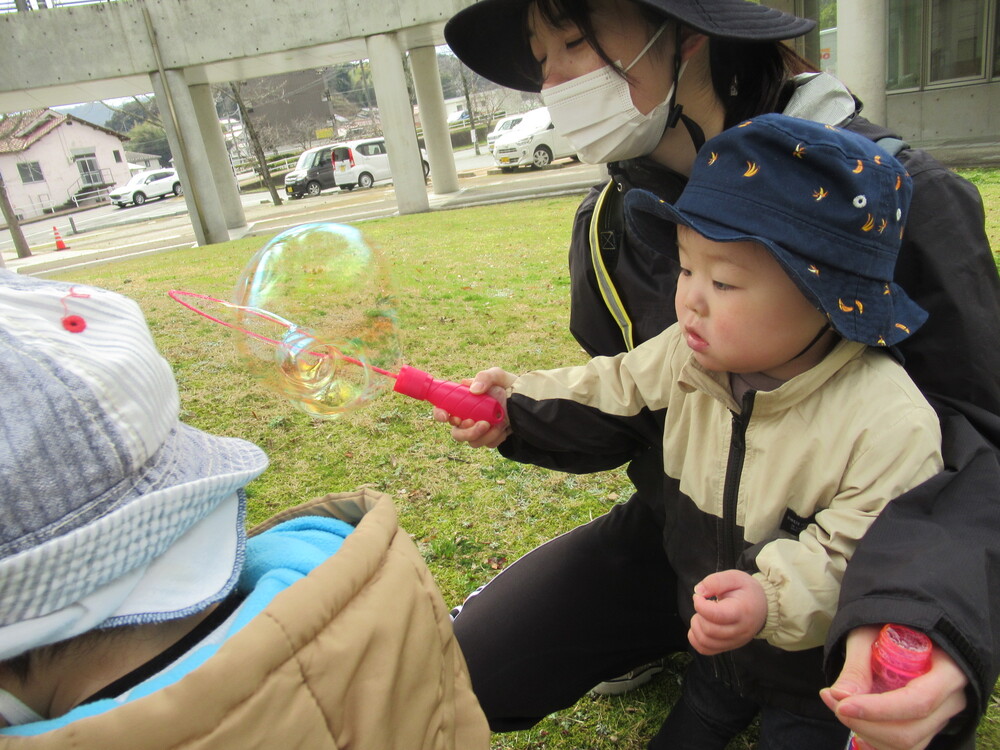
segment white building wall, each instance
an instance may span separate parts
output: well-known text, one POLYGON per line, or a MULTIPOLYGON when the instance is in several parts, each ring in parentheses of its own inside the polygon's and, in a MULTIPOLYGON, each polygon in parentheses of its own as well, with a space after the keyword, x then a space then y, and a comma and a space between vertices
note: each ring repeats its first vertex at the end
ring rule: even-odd
POLYGON ((29 219, 39 215, 45 210, 65 204, 82 186, 81 173, 73 158, 74 150, 93 150, 99 169, 106 180, 114 184, 126 182, 130 176, 125 156, 125 142, 110 134, 77 121, 66 121, 24 151, 10 154, 0 154, 0 169, 11 204, 22 218, 29 219), (23 162, 39 162, 44 181, 23 183, 17 165, 23 162), (122 161, 117 162, 114 156, 116 149, 122 161))

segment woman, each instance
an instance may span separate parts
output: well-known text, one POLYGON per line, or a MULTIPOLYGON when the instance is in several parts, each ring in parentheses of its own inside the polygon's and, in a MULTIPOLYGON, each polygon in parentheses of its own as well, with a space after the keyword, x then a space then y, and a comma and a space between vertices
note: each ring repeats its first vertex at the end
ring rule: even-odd
MULTIPOLYGON (((484 0, 458 13, 445 28, 453 52, 474 71, 504 86, 541 93, 555 124, 588 161, 608 161, 610 180, 587 195, 576 215, 570 249, 572 333, 591 355, 614 354, 654 336, 673 322, 670 304, 677 273, 662 251, 631 241, 622 222, 621 195, 636 186, 675 201, 703 140, 756 114, 775 111, 851 128, 877 141, 892 134, 858 117, 860 103, 834 78, 816 73, 778 41, 805 34, 813 23, 744 0, 484 0)), ((885 748, 924 747, 962 708, 969 708, 932 747, 969 747, 1000 667, 991 645, 989 574, 1000 522, 992 508, 1000 482, 994 448, 973 430, 996 436, 1000 399, 1000 288, 983 226, 983 208, 976 190, 923 153, 885 140, 914 178, 914 199, 896 279, 932 316, 927 328, 903 350, 908 372, 940 410, 949 471, 893 503, 863 542, 850 567, 828 647, 826 674, 836 676, 846 646, 846 665, 824 700, 844 724, 885 748), (869 688, 866 653, 876 623, 901 620, 930 632, 939 646, 934 671, 914 686, 919 702, 897 694, 849 697, 869 688)), ((645 455, 628 467, 638 491, 625 505, 529 553, 468 601, 454 622, 478 695, 495 731, 526 728, 553 710, 569 705, 597 682, 687 646, 687 625, 677 617, 675 578, 662 550, 664 536, 676 533, 668 517, 679 492, 663 478, 658 455, 645 455)), ((689 682, 682 698, 650 747, 685 747, 680 738, 699 736, 705 705, 732 718, 725 735, 692 742, 691 747, 721 746, 752 719, 758 706, 741 701, 721 709, 710 689, 715 675, 689 682)), ((483 424, 458 428, 473 445, 495 441, 483 424)), ((804 662, 817 676, 822 654, 803 652, 804 662)), ((825 709, 814 699, 815 716, 822 721, 825 709)))

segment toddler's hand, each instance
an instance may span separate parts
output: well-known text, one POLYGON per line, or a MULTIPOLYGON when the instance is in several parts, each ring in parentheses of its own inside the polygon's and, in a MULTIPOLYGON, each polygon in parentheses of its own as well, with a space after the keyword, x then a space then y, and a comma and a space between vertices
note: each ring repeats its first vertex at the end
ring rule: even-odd
POLYGON ((696 585, 694 597, 695 614, 692 618, 688 635, 689 643, 701 654, 712 655, 737 648, 749 642, 763 627, 767 614, 767 600, 763 587, 749 574, 736 570, 725 570, 708 576, 696 585))
MULTIPOLYGON (((452 425, 452 438, 459 442, 466 442, 473 448, 484 447, 495 448, 511 433, 509 421, 505 418, 500 424, 492 425, 485 421, 474 422, 470 419, 462 420, 435 406, 433 416, 437 421, 446 422, 452 425)), ((506 409, 507 391, 517 377, 499 368, 494 367, 477 374, 473 380, 463 380, 461 384, 468 385, 471 393, 478 394, 486 393, 498 401, 500 405, 506 409)))

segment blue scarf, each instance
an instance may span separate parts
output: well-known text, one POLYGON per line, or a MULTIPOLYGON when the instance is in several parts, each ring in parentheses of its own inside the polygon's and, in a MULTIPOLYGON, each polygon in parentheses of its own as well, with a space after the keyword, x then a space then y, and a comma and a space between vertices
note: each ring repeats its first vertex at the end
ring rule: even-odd
POLYGON ((31 736, 58 729, 80 719, 101 714, 122 704, 148 695, 176 682, 208 660, 223 643, 238 632, 270 603, 276 595, 307 575, 337 551, 353 527, 345 522, 323 517, 307 516, 286 521, 248 540, 245 565, 237 585, 238 590, 246 593, 246 598, 234 614, 223 641, 196 647, 167 669, 136 686, 123 697, 98 700, 78 707, 57 718, 0 729, 0 735, 31 736))

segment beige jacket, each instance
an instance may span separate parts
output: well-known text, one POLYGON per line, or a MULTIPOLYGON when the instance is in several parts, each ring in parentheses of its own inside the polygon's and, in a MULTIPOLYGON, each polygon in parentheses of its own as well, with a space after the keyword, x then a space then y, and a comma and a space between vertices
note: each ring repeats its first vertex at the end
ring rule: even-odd
MULTIPOLYGON (((689 503, 672 510, 676 532, 665 538, 667 552, 686 593, 709 572, 736 567, 752 572, 764 587, 769 604, 767 620, 758 637, 784 650, 802 650, 822 645, 836 608, 843 572, 858 542, 885 504, 942 470, 940 426, 936 414, 901 367, 886 352, 843 340, 822 362, 773 391, 756 393, 741 405, 732 398, 727 374, 708 372, 695 361, 676 325, 625 355, 595 358, 584 366, 529 373, 516 380, 508 407, 514 434, 500 447, 505 456, 571 471, 591 471, 618 465, 661 440, 665 474, 678 479, 689 503)), ((690 596, 684 593, 681 609, 690 610, 690 596)))
POLYGON ((297 515, 327 515, 357 525, 338 552, 306 577, 279 594, 262 612, 223 645, 211 659, 175 684, 110 711, 36 737, 0 737, 0 750, 84 749, 91 750, 249 750, 253 748, 291 750, 488 750, 490 730, 472 691, 464 660, 453 634, 447 608, 423 560, 408 535, 399 528, 391 498, 370 490, 329 495, 279 514, 253 531, 260 531, 297 515))

